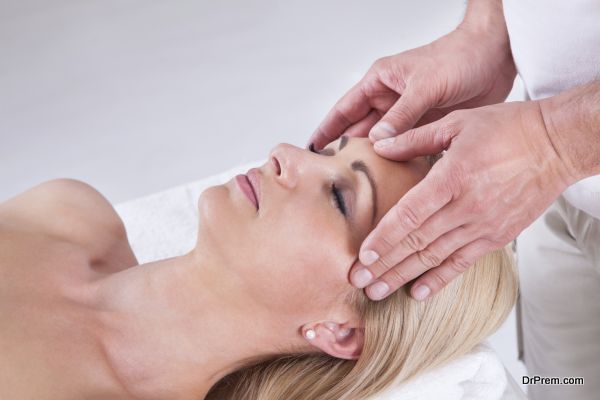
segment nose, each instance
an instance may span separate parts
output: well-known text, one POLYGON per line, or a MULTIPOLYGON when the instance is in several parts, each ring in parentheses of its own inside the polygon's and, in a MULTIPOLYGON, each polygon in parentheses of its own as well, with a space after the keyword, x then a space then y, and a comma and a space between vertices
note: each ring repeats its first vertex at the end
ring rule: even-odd
POLYGON ((275 177, 278 182, 284 186, 291 189, 297 187, 301 166, 302 168, 302 158, 305 152, 298 148, 288 144, 279 144, 271 150, 269 157, 269 161, 275 173, 275 177))

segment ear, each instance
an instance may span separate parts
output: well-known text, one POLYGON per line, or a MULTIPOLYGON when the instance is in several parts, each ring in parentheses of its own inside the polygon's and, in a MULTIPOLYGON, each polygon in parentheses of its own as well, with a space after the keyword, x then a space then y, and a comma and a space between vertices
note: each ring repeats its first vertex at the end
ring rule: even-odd
POLYGON ((364 328, 355 326, 350 323, 345 323, 341 324, 333 321, 325 321, 306 325, 302 329, 302 333, 305 339, 312 345, 320 349, 324 352, 334 357, 344 359, 357 359, 360 355, 362 351, 364 340, 364 328))

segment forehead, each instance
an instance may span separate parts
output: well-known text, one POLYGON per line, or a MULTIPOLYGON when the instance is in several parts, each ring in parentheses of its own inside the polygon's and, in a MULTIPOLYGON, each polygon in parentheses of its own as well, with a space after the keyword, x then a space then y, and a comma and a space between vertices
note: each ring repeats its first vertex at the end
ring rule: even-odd
POLYGON ((370 170, 377 186, 378 194, 378 214, 375 218, 377 222, 403 195, 420 181, 426 174, 430 168, 429 164, 425 157, 419 157, 406 161, 401 162, 389 160, 382 157, 375 153, 372 143, 368 138, 353 138, 341 139, 341 138, 329 144, 326 148, 334 150, 336 153, 335 157, 339 157, 341 161, 349 164, 357 160, 362 160, 370 170), (339 146, 342 141, 346 142, 341 151, 338 150, 339 146))

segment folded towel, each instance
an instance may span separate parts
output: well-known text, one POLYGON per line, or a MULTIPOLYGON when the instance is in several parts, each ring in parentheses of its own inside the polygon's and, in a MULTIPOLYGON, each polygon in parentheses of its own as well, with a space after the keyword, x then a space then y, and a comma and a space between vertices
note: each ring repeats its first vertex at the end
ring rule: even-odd
POLYGON ((407 382, 391 388, 369 400, 427 400, 431 399, 456 400, 525 400, 526 398, 516 383, 505 369, 494 350, 485 342, 475 347, 471 352, 444 365, 421 374, 407 382))
MULTIPOLYGON (((198 228, 198 210, 197 203, 201 192, 208 187, 224 183, 236 174, 245 172, 250 168, 265 163, 261 161, 237 167, 220 174, 117 205, 116 210, 124 222, 132 249, 138 260, 141 263, 182 255, 190 251, 195 246, 198 228)), ((374 397, 370 400, 472 400, 516 400, 525 399, 522 392, 506 371, 494 351, 487 344, 480 344, 468 354, 440 367, 422 374, 407 382, 374 397)))

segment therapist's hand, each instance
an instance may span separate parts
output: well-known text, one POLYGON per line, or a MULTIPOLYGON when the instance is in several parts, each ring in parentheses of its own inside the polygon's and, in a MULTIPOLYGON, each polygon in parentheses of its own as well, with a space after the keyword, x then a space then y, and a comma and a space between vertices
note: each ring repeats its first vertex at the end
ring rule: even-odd
POLYGON ((338 101, 312 136, 309 142, 314 144, 315 148, 320 149, 343 134, 350 136, 369 136, 374 140, 395 135, 413 127, 437 120, 453 110, 457 109, 478 107, 503 101, 510 92, 516 73, 509 47, 508 39, 503 21, 493 29, 489 26, 483 27, 464 22, 454 31, 427 45, 376 61, 363 78, 346 94, 338 101))
POLYGON ((424 179, 403 196, 388 212, 362 244, 359 259, 350 271, 350 279, 358 288, 368 285, 366 295, 375 300, 383 298, 404 284, 418 277, 410 289, 413 298, 422 299, 440 290, 449 282, 468 268, 480 257, 490 251, 504 246, 541 214, 564 189, 578 179, 559 154, 548 133, 539 102, 530 101, 498 104, 469 110, 454 111, 438 121, 408 131, 395 137, 376 142, 374 148, 377 153, 389 159, 403 160, 447 150, 424 179))

